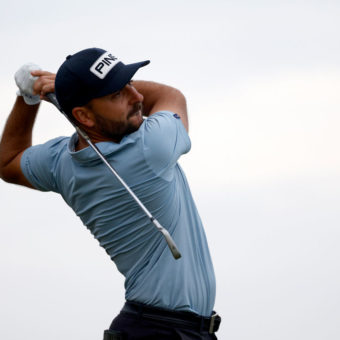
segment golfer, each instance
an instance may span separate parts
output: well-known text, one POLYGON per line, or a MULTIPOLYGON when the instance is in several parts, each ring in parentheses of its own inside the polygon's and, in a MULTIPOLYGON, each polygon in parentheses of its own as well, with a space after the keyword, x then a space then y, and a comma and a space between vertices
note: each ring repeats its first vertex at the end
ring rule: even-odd
POLYGON ((125 277, 126 301, 120 313, 104 333, 104 340, 125 339, 165 340, 188 339, 217 339, 215 335, 221 319, 213 310, 215 295, 215 276, 204 230, 183 171, 177 162, 181 155, 190 151, 186 102, 181 92, 171 87, 153 82, 131 80, 138 69, 147 65, 149 61, 126 65, 113 54, 98 48, 89 48, 67 57, 56 74, 41 70, 36 65, 26 64, 17 71, 15 79, 19 89, 17 98, 4 130, 0 145, 0 172, 2 180, 42 191, 52 191, 58 193, 80 218, 114 262, 119 270, 125 277), (183 256, 178 260, 174 259, 164 239, 140 208, 87 143, 81 134, 75 133, 70 137, 57 137, 41 145, 31 146, 32 131, 40 100, 47 99, 46 94, 54 92, 61 107, 71 120, 85 132, 140 200, 170 234, 183 256))

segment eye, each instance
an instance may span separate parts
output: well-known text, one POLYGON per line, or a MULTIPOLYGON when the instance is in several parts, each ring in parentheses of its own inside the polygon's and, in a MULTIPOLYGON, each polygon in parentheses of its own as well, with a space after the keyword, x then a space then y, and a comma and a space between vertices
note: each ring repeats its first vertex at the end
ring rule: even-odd
POLYGON ((121 91, 118 91, 111 94, 111 99, 115 99, 119 97, 121 93, 121 91))
POLYGON ((127 84, 127 85, 132 86, 133 86, 133 80, 130 80, 127 84))

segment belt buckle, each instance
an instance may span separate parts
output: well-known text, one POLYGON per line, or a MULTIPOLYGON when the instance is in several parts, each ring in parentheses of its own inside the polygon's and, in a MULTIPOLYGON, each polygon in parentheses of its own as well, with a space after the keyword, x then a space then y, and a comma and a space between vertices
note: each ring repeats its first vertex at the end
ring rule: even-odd
POLYGON ((219 314, 215 313, 211 316, 210 321, 209 330, 209 334, 213 334, 214 332, 214 326, 215 320, 218 315, 219 314))

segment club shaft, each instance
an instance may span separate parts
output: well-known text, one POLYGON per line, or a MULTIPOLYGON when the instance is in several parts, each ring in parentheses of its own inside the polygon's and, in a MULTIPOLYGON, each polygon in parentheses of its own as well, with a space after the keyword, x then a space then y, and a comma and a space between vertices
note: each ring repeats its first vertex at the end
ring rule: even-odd
POLYGON ((60 106, 56 98, 55 94, 51 93, 47 94, 47 96, 49 99, 58 109, 69 121, 75 128, 78 134, 82 136, 86 141, 90 147, 94 150, 103 162, 107 166, 117 179, 123 186, 135 201, 154 225, 163 235, 174 258, 179 259, 181 255, 176 246, 171 236, 167 230, 156 220, 150 212, 139 199, 117 172, 107 160, 95 144, 93 144, 88 135, 81 129, 72 122, 60 106))
MULTIPOLYGON (((119 175, 111 165, 102 154, 95 144, 94 146, 94 144, 89 140, 91 139, 86 138, 87 143, 88 143, 101 159, 109 168, 110 170, 116 177, 119 181, 134 199, 147 216, 151 219, 153 216, 134 193, 126 183, 119 175)), ((79 132, 79 128, 77 128, 78 133, 79 132)))

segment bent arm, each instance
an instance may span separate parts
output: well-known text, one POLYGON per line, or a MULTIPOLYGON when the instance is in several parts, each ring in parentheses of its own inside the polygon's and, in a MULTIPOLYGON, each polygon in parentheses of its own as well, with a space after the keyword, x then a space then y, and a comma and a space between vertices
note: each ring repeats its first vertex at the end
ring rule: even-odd
POLYGON ((166 110, 171 111, 178 114, 181 118, 183 125, 188 132, 188 118, 186 100, 183 94, 178 90, 172 87, 165 85, 149 81, 139 81, 133 81, 132 85, 143 95, 144 99, 143 103, 144 109, 144 114, 148 116, 159 111, 166 110))
MULTIPOLYGON (((4 181, 29 187, 34 189, 22 172, 20 163, 21 157, 25 150, 32 145, 32 132, 36 116, 39 108, 39 104, 33 105, 27 105, 24 100, 23 97, 19 96, 16 101, 6 123, 0 143, 0 176, 4 181)), ((54 92, 54 86, 55 74, 46 71, 38 70, 30 72, 32 75, 39 78, 35 82, 33 88, 33 94, 39 94, 41 99, 46 99, 45 94, 49 92, 54 92)))
POLYGON ((24 176, 21 170, 20 162, 23 152, 32 145, 32 130, 38 110, 40 104, 32 105, 28 105, 24 102, 23 97, 19 96, 16 101, 6 123, 2 136, 0 144, 0 176, 4 181, 29 187, 34 188, 24 176))

